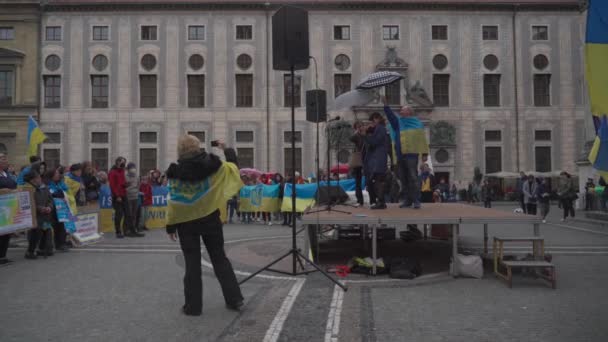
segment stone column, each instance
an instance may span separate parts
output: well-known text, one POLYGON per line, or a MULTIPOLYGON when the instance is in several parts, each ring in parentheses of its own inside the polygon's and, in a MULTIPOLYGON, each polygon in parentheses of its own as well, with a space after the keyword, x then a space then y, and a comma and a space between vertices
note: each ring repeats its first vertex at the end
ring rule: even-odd
POLYGON ((84 30, 82 18, 74 18, 71 23, 70 38, 71 49, 69 50, 70 56, 68 86, 69 96, 68 94, 67 108, 69 112, 69 128, 67 132, 67 146, 69 159, 67 160, 69 164, 80 162, 89 156, 84 156, 83 149, 83 126, 82 121, 83 97, 87 95, 83 93, 83 82, 84 78, 83 71, 83 63, 84 41, 83 32, 84 30))
MULTIPOLYGON (((137 86, 137 75, 133 75, 131 71, 132 58, 131 43, 131 28, 130 17, 122 15, 118 21, 118 56, 117 77, 118 81, 117 86, 117 116, 118 122, 115 134, 116 138, 114 151, 116 151, 116 156, 120 155, 130 160, 136 156, 131 156, 132 138, 130 120, 130 111, 133 107, 131 91, 133 85, 137 86)), ((110 158, 112 162, 114 158, 110 158)))

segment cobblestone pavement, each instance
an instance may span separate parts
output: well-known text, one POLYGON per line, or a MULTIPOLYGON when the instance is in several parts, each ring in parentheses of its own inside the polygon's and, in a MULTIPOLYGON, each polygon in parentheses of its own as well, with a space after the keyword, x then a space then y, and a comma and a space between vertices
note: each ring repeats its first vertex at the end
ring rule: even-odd
MULTIPOLYGON (((558 275, 558 288, 554 291, 536 279, 517 277, 511 290, 488 271, 483 279, 454 279, 443 273, 425 275, 413 281, 393 281, 385 277, 350 276, 346 279, 349 290, 344 293, 318 273, 295 278, 269 273, 241 285, 247 302, 241 314, 228 311, 224 306, 220 290, 211 269, 204 267, 204 311, 201 317, 184 317, 178 312, 183 300, 182 290, 183 260, 178 245, 167 240, 163 231, 149 232, 145 238, 116 240, 110 233, 99 244, 41 260, 24 260, 22 247, 11 248, 8 256, 17 262, 0 268, 0 341, 358 341, 606 341, 608 310, 606 292, 608 252, 608 233, 600 228, 579 223, 559 223, 557 217, 551 216, 552 224, 542 225, 541 231, 547 240, 548 251, 553 253, 558 275)), ((281 226, 229 225, 224 228, 228 254, 241 278, 290 248, 289 229, 281 226)), ((462 226, 462 243, 467 247, 480 248, 482 241, 482 226, 462 226)), ((490 235, 531 235, 531 227, 490 226, 490 235)), ((277 267, 288 270, 291 264, 288 259, 277 267)))

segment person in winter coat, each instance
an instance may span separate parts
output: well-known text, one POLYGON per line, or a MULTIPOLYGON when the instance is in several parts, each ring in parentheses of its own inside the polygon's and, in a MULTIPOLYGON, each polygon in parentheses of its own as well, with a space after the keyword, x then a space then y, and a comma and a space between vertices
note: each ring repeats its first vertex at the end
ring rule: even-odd
POLYGON ((126 190, 128 205, 129 214, 126 216, 130 219, 129 222, 130 227, 128 228, 132 231, 138 231, 137 224, 138 220, 139 200, 139 178, 135 164, 131 162, 127 166, 127 172, 125 173, 126 181, 126 190))
POLYGON ((24 176, 24 181, 34 189, 34 201, 36 205, 36 216, 37 226, 27 231, 28 243, 28 247, 25 256, 26 259, 37 259, 36 250, 41 241, 45 241, 44 245, 46 250, 39 253, 46 256, 52 248, 51 234, 52 224, 53 201, 50 193, 48 189, 42 181, 40 174, 36 171, 32 170, 24 176))
POLYGON ((482 195, 482 199, 484 202, 484 208, 490 208, 492 207, 491 203, 492 197, 492 190, 487 179, 483 181, 483 184, 481 190, 482 195))
POLYGON ((558 188, 557 195, 559 196, 563 211, 563 217, 561 220, 562 222, 566 220, 569 215, 574 218, 575 216, 575 211, 573 203, 577 198, 576 190, 572 179, 570 175, 566 172, 562 172, 560 175, 560 180, 558 188))
POLYGON ((200 150, 200 141, 192 135, 181 136, 178 143, 178 161, 170 165, 166 173, 171 183, 167 211, 167 233, 172 241, 176 241, 178 235, 185 262, 184 290, 185 303, 181 311, 186 315, 196 316, 201 315, 203 306, 201 260, 201 237, 204 243, 216 276, 220 283, 226 305, 229 309, 237 311, 243 306, 244 300, 232 266, 225 253, 222 219, 220 213, 220 206, 225 206, 228 199, 236 194, 242 186, 238 168, 236 164, 237 158, 235 151, 224 147, 222 140, 218 141, 218 146, 224 150, 226 162, 222 162, 218 156, 200 150))
POLYGON ((144 231, 147 231, 148 229, 145 224, 145 219, 147 215, 148 208, 153 205, 153 198, 152 187, 150 183, 150 176, 146 176, 142 178, 142 180, 139 189, 140 194, 141 198, 141 206, 140 225, 144 231))
POLYGON ((420 191, 420 201, 424 203, 433 203, 433 196, 435 185, 435 180, 434 175, 431 174, 429 166, 426 164, 421 165, 421 172, 419 177, 420 191))
POLYGON ((523 184, 522 190, 524 195, 524 202, 526 206, 526 213, 530 215, 537 215, 537 199, 538 195, 537 190, 537 183, 534 176, 530 175, 526 181, 523 184))
MULTIPOLYGON (((112 195, 112 203, 114 210, 114 221, 116 236, 118 238, 123 238, 126 231, 123 232, 123 230, 121 226, 123 219, 126 226, 130 226, 129 222, 131 221, 129 214, 127 192, 126 174, 125 170, 126 166, 126 159, 122 157, 118 157, 115 162, 115 164, 110 171, 108 177, 112 195)), ((135 231, 133 227, 128 227, 129 229, 128 236, 135 237, 142 237, 144 235, 135 231)))
POLYGON ((85 197, 88 202, 93 202, 97 200, 99 196, 99 192, 100 184, 96 176, 95 170, 90 162, 84 162, 83 167, 82 180, 84 185, 85 191, 85 197))
POLYGON ((371 206, 371 209, 386 209, 385 198, 385 178, 387 170, 388 154, 388 140, 387 131, 384 119, 380 113, 375 112, 370 115, 371 123, 366 130, 366 135, 364 139, 365 143, 365 152, 364 167, 367 180, 368 178, 368 193, 372 188, 372 193, 370 193, 370 203, 373 195, 375 204, 371 206))
POLYGON ((542 178, 540 182, 537 189, 538 197, 538 202, 540 206, 540 214, 544 223, 546 223, 546 216, 548 215, 550 208, 550 196, 549 189, 546 178, 542 178))
MULTIPOLYGON (((48 188, 52 198, 56 198, 65 200, 67 204, 68 187, 64 182, 64 167, 60 166, 58 168, 47 171, 45 178, 46 187, 48 188)), ((55 216, 53 219, 52 224, 55 250, 61 252, 67 252, 68 250, 66 243, 67 234, 63 222, 59 222, 55 216)), ((44 241, 41 241, 41 250, 49 250, 49 248, 44 245, 44 241)))
POLYGON ((354 145, 354 150, 351 156, 350 167, 354 176, 355 180, 355 190, 357 202, 360 207, 364 204, 364 199, 362 190, 363 188, 362 180, 363 176, 363 154, 365 132, 364 129, 365 127, 362 122, 358 121, 353 124, 354 133, 349 139, 354 145))

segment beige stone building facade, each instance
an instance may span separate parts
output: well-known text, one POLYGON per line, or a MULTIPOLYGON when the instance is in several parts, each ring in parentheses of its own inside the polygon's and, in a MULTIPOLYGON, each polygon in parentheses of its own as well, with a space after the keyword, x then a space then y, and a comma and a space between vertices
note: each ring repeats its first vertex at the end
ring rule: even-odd
POLYGON ((39 51, 40 15, 39 1, 13 0, 0 0, 0 152, 8 153, 9 162, 18 166, 27 163, 26 151, 27 129, 27 121, 29 114, 37 118, 39 113, 38 100, 39 51))

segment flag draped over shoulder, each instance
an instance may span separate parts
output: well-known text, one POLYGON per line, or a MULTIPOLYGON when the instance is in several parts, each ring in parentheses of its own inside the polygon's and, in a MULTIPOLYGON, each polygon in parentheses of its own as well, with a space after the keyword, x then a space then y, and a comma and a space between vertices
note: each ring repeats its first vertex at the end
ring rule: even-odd
POLYGON ((63 193, 65 193, 66 200, 68 204, 71 211, 72 215, 76 215, 78 213, 76 201, 76 196, 81 187, 81 181, 80 177, 75 176, 69 173, 64 176, 64 182, 67 186, 67 191, 63 193))
POLYGON ((598 131, 592 148, 590 152, 589 159, 592 165, 599 173, 605 180, 608 180, 608 116, 604 115, 601 119, 598 131))
POLYGON ((427 154, 429 151, 424 126, 422 122, 417 117, 399 117, 399 126, 400 130, 399 135, 402 154, 427 154))
POLYGON ((32 116, 29 116, 28 123, 27 141, 28 149, 27 153, 28 157, 37 155, 38 149, 38 145, 42 143, 46 138, 46 136, 39 127, 37 123, 32 116))
MULTIPOLYGON (((169 179, 169 191, 167 215, 167 225, 172 225, 187 222, 205 217, 211 214, 218 209, 223 209, 222 214, 225 215, 225 209, 227 201, 239 191, 243 184, 240 178, 239 171, 235 164, 227 162, 223 162, 219 170, 209 177, 199 182, 188 182, 177 179, 169 179)), ((225 220, 224 216, 221 220, 225 220)))
POLYGON ((586 46, 585 44, 586 62, 586 75, 591 105, 591 111, 595 117, 608 114, 608 97, 606 93, 608 89, 608 1, 604 0, 590 0, 587 15, 586 46))
MULTIPOLYGON (((310 206, 314 205, 317 188, 317 184, 300 184, 296 186, 296 212, 303 212, 310 206)), ((285 184, 284 196, 283 201, 281 208, 281 211, 286 212, 292 212, 292 184, 285 184)))

